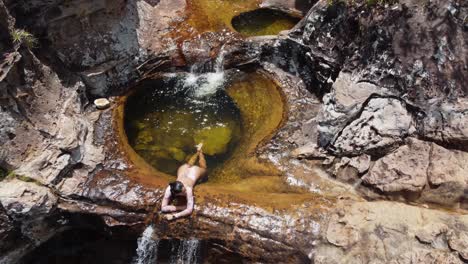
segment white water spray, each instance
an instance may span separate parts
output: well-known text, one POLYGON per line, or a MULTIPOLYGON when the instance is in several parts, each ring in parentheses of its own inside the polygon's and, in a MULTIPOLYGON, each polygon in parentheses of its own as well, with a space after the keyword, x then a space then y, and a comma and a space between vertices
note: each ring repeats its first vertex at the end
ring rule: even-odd
POLYGON ((183 87, 189 90, 192 96, 196 98, 200 98, 207 97, 213 95, 224 85, 225 81, 225 75, 223 66, 224 62, 225 51, 222 46, 217 58, 216 59, 213 68, 214 72, 198 73, 198 69, 202 68, 196 64, 192 66, 191 71, 183 81, 183 87))
POLYGON ((157 263, 157 258, 158 248, 160 240, 158 239, 153 239, 153 234, 154 228, 150 224, 144 231, 141 236, 138 240, 137 255, 133 262, 135 264, 152 264, 157 263))
POLYGON ((184 240, 180 242, 176 255, 171 256, 170 264, 194 264, 198 263, 198 257, 200 245, 201 244, 199 240, 195 239, 192 239, 188 240, 184 240))

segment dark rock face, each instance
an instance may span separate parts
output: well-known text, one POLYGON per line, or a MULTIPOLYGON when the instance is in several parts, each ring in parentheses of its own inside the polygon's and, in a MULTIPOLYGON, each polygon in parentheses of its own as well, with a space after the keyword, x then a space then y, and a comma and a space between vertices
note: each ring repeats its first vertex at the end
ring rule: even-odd
MULTIPOLYGON (((329 5, 319 1, 310 11, 308 15, 288 37, 308 50, 310 73, 300 73, 304 80, 312 79, 308 87, 317 94, 326 93, 322 98, 323 105, 319 115, 317 144, 336 158, 334 168, 341 160, 368 154, 372 161, 369 173, 363 178, 365 184, 389 194, 403 190, 419 193, 424 195, 423 201, 438 201, 433 196, 441 184, 452 184, 453 178, 434 184, 428 181, 428 167, 435 168, 443 164, 445 169, 453 166, 460 168, 456 161, 461 152, 466 151, 466 105, 467 59, 468 47, 466 42, 467 34, 463 19, 467 14, 467 4, 459 1, 438 1, 423 5, 409 0, 385 7, 379 6, 371 7, 365 4, 346 5, 342 4, 329 5), (403 181, 421 179, 414 185, 406 182, 397 188, 382 188, 381 182, 394 182, 388 171, 389 164, 398 168, 397 176, 403 181), (422 163, 413 158, 415 152, 401 152, 409 142, 415 142, 413 138, 419 138, 421 143, 417 143, 422 163), (446 155, 433 158, 432 148, 424 145, 440 148, 446 155), (430 166, 428 160, 441 159, 441 164, 430 166), (406 166, 410 169, 406 174, 401 171, 406 166)), ((465 175, 458 188, 467 190, 467 179, 465 175)), ((338 176, 348 165, 339 170, 330 169, 338 176)), ((438 175, 456 175, 447 170, 438 175)), ((461 194, 451 200, 459 203, 461 194)))
POLYGON ((14 242, 16 241, 18 234, 18 232, 13 224, 13 222, 8 216, 4 208, 2 207, 0 211, 0 237, 3 241, 0 246, 0 250, 3 252, 7 252, 12 249, 15 245, 14 242))
MULTIPOLYGON (((155 217, 158 236, 181 238, 193 236, 217 241, 224 247, 251 261, 301 263, 338 263, 345 258, 350 263, 363 263, 371 259, 385 263, 397 258, 399 263, 460 262, 467 257, 468 219, 452 207, 453 213, 390 202, 365 202, 350 186, 322 177, 315 165, 320 162, 337 179, 354 185, 361 195, 374 199, 398 199, 467 209, 468 159, 467 38, 466 19, 468 8, 463 1, 439 0, 424 4, 409 0, 387 6, 321 1, 314 4, 305 17, 293 30, 277 37, 241 39, 228 33, 206 33, 199 37, 182 41, 169 34, 180 18, 185 6, 184 0, 138 1, 60 1, 0 1, 0 121, 0 166, 16 173, 0 183, 0 262, 13 262, 58 232, 80 225, 73 219, 91 216, 98 219, 100 231, 110 227, 122 228, 135 237, 141 232, 161 198, 165 181, 146 182, 138 176, 140 164, 132 163, 116 132, 115 98, 110 98, 111 108, 100 112, 89 103, 88 97, 118 95, 137 78, 158 72, 160 68, 179 69, 202 59, 208 68, 223 49, 225 68, 253 65, 260 67, 280 83, 289 107, 289 116, 274 138, 258 149, 259 157, 273 162, 284 171, 286 180, 291 184, 302 185, 317 193, 317 197, 279 209, 255 206, 228 193, 201 194, 193 217, 172 224, 155 217), (40 47, 32 51, 11 41, 8 33, 15 28, 25 26, 41 38, 40 47)), ((304 13, 313 4, 309 1, 263 1, 263 6, 304 13)))

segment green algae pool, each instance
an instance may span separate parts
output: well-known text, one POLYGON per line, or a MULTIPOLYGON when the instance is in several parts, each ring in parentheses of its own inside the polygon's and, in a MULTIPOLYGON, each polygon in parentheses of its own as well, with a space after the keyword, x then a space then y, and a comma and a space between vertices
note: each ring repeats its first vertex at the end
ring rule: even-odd
POLYGON ((195 151, 194 145, 203 141, 209 170, 209 183, 229 182, 233 183, 250 176, 261 176, 280 175, 272 164, 257 161, 254 152, 258 145, 271 137, 283 120, 283 98, 276 84, 260 73, 236 73, 225 78, 223 82, 212 83, 202 78, 217 79, 211 76, 201 78, 188 75, 181 75, 160 79, 147 80, 141 83, 127 99, 124 111, 124 124, 129 143, 138 155, 158 171, 171 175, 175 175, 178 167, 184 163, 195 151))
POLYGON ((195 36, 204 32, 219 32, 225 30, 238 32, 245 36, 276 35, 281 31, 291 29, 299 20, 299 18, 277 10, 260 8, 262 0, 188 0, 184 18, 177 26, 176 36, 184 40, 190 36, 195 36))
POLYGON ((126 130, 129 142, 137 153, 158 170, 170 174, 175 175, 178 167, 187 161, 195 151, 195 145, 204 142, 203 150, 212 168, 226 159, 239 140, 241 128, 239 111, 234 103, 222 88, 209 96, 198 96, 186 85, 182 76, 164 79, 147 81, 132 95, 128 98, 125 118, 126 130))
POLYGON ((288 30, 294 27, 294 25, 298 23, 299 19, 291 16, 283 12, 269 9, 259 9, 241 14, 232 19, 232 25, 236 31, 240 33, 245 36, 277 35, 284 30, 288 30))

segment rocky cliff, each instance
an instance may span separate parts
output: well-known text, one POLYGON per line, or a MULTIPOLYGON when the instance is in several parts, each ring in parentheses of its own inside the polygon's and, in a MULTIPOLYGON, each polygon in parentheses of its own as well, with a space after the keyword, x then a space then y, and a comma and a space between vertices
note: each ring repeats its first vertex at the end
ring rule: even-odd
POLYGON ((213 190, 201 185, 196 211, 191 218, 182 220, 189 228, 155 218, 159 236, 180 238, 193 236, 213 241, 253 262, 321 263, 461 263, 468 260, 468 186, 468 89, 467 4, 463 1, 442 0, 423 2, 414 0, 388 1, 319 1, 313 5, 307 1, 263 1, 262 6, 306 14, 294 29, 279 36, 247 39, 225 34, 205 34, 201 37, 182 39, 174 33, 186 17, 184 0, 138 1, 15 1, 1 0, 0 5, 0 167, 9 173, 0 183, 0 263, 14 263, 54 235, 67 229, 85 226, 90 218, 99 222, 94 228, 105 230, 123 227, 130 236, 140 233, 161 196, 165 179, 146 180, 144 167, 122 143, 116 107, 102 111, 89 102, 98 96, 109 97, 114 105, 118 105, 119 97, 142 77, 164 71, 182 70, 189 65, 192 57, 211 58, 211 52, 220 48, 216 41, 200 41, 223 36, 228 40, 225 67, 260 67, 281 84, 289 109, 288 117, 276 136, 258 150, 258 157, 275 162, 289 183, 308 187, 314 194, 289 196, 278 194, 263 197, 274 202, 258 201, 231 191, 213 190), (15 41, 10 37, 17 29, 25 29, 38 39, 38 43, 31 47, 24 41, 15 41))
POLYGON ((315 148, 324 149, 334 158, 329 170, 338 178, 353 183, 362 180, 363 186, 370 187, 372 194, 382 195, 394 198, 402 195, 413 201, 436 203, 443 205, 466 207, 466 147, 467 132, 466 99, 467 67, 466 4, 461 2, 439 1, 424 3, 403 1, 398 4, 387 4, 383 6, 372 6, 368 3, 351 7, 341 4, 330 6, 318 3, 311 9, 307 18, 290 34, 292 39, 306 48, 306 54, 316 79, 309 87, 313 92, 323 93, 322 106, 317 119, 318 137, 316 143, 298 150, 297 154, 312 157, 315 148))

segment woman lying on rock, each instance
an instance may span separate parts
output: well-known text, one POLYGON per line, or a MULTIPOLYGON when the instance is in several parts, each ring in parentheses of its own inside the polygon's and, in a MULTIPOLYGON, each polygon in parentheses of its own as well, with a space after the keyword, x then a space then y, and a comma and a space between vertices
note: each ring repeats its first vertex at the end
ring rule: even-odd
POLYGON ((192 156, 189 161, 178 168, 176 181, 170 183, 165 192, 161 207, 161 211, 164 213, 168 213, 177 212, 177 213, 165 215, 167 220, 171 220, 190 215, 193 211, 194 205, 193 189, 199 179, 205 175, 207 170, 206 160, 202 151, 202 143, 197 145, 197 153, 192 156), (186 206, 181 206, 169 205, 170 200, 175 198, 177 196, 186 196, 187 204, 186 206), (195 165, 197 158, 199 166, 195 165))

